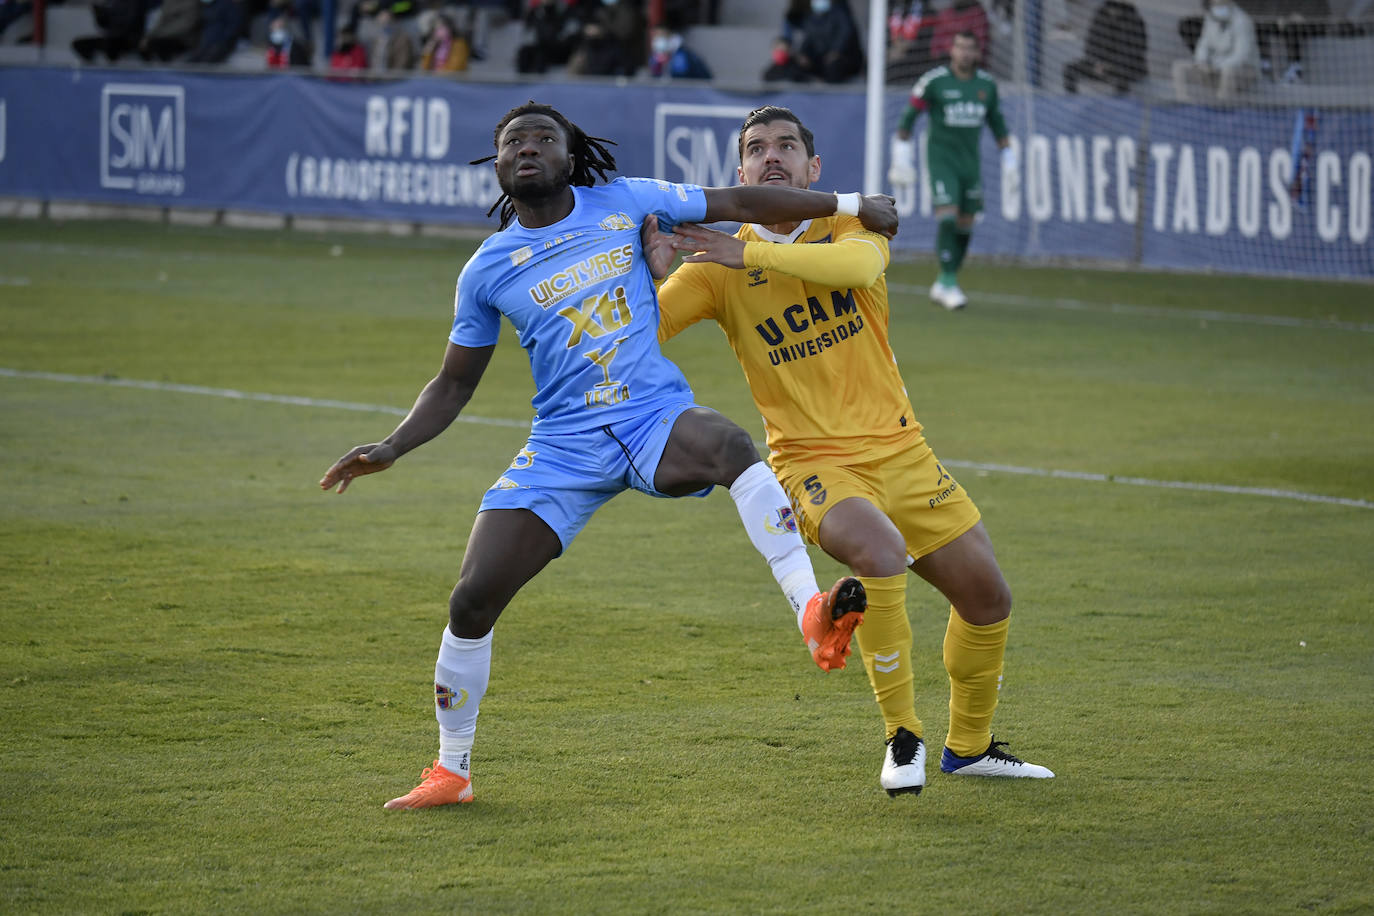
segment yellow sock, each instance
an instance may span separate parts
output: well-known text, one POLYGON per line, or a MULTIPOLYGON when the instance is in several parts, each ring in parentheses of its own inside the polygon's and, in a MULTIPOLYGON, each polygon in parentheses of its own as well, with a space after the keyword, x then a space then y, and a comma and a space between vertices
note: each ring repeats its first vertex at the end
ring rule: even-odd
POLYGON ((899 727, 904 727, 917 736, 922 736, 922 725, 914 710, 913 676, 911 659, 912 633, 906 609, 906 574, 880 578, 859 577, 867 593, 867 607, 863 623, 856 631, 860 652, 886 726, 886 737, 891 738, 899 727))
POLYGON ((943 651, 944 663, 950 679, 949 730, 946 745, 953 753, 964 757, 982 755, 991 743, 991 722, 997 703, 1009 622, 1009 618, 987 626, 971 626, 951 607, 943 651))

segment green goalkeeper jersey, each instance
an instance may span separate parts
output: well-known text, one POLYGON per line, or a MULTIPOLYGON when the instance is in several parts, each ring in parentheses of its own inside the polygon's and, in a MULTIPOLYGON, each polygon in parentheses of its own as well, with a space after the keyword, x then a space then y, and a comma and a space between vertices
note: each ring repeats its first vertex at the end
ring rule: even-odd
POLYGON ((1000 142, 1008 133, 1001 111, 996 83, 986 71, 979 69, 968 79, 961 79, 947 66, 939 66, 925 73, 914 85, 910 102, 900 121, 899 128, 908 133, 922 110, 930 112, 927 142, 927 160, 938 160, 962 171, 971 170, 975 176, 978 170, 980 134, 985 121, 1000 142))

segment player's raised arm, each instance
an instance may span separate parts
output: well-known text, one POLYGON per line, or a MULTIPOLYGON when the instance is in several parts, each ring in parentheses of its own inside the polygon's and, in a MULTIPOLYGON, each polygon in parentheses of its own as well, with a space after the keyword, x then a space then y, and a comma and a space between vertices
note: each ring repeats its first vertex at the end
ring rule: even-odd
POLYGON ((439 372, 422 390, 409 413, 389 436, 380 442, 355 447, 331 466, 320 481, 321 488, 327 490, 337 486, 337 492, 343 493, 354 478, 385 470, 404 454, 442 433, 456 418, 469 400, 489 362, 494 346, 476 348, 464 347, 449 343, 439 372))
POLYGON ((897 234, 898 218, 893 199, 884 195, 835 194, 792 187, 768 186, 738 186, 727 188, 705 188, 706 212, 703 222, 730 221, 768 225, 824 217, 840 212, 857 216, 866 228, 890 238, 897 234))

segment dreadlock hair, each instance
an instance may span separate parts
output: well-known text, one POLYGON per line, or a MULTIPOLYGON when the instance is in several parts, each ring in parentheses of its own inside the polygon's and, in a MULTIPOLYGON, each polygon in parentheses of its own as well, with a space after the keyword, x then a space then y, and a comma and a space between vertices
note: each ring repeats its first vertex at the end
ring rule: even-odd
MULTIPOLYGON (((567 139, 573 167, 569 179, 569 185, 593 187, 599 179, 604 181, 608 174, 616 171, 616 162, 604 144, 617 145, 614 141, 590 136, 551 106, 531 101, 512 109, 503 116, 494 131, 494 145, 498 145, 503 129, 516 117, 529 114, 545 115, 559 124, 567 139)), ((514 202, 504 192, 487 212, 488 218, 500 207, 500 228, 505 229, 515 218, 514 202)), ((469 161, 473 166, 497 159, 496 154, 469 161)))

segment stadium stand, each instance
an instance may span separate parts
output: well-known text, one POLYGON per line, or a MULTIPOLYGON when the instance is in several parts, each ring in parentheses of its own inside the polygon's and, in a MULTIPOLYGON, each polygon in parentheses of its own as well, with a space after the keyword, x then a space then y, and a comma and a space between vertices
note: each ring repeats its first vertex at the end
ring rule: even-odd
MULTIPOLYGON (((1248 93, 1246 103, 1268 105, 1313 104, 1358 104, 1367 101, 1369 87, 1374 84, 1374 22, 1348 24, 1344 19, 1347 9, 1359 9, 1356 0, 1331 0, 1331 16, 1324 33, 1305 39, 1303 80, 1287 84, 1275 77, 1287 68, 1282 41, 1276 41, 1273 70, 1248 93)), ((719 86, 759 86, 772 41, 780 31, 788 0, 721 0, 717 23, 692 25, 684 33, 686 40, 707 61, 719 86)), ((46 43, 42 48, 31 43, 32 15, 15 20, 0 38, 0 63, 78 65, 70 40, 95 30, 89 2, 76 1, 46 7, 46 43)), ((1170 66, 1189 52, 1179 32, 1179 20, 1200 13, 1198 0, 1141 0, 1135 6, 1146 24, 1148 75, 1132 90, 1141 97, 1157 100, 1171 99, 1170 66)), ((1098 5, 1097 0, 1043 0, 1043 51, 1040 57, 1040 86, 1047 91, 1058 91, 1064 64, 1081 58, 1090 20, 1098 5)), ((485 59, 472 62, 469 73, 483 79, 516 78, 515 53, 523 39, 521 21, 509 18, 490 29, 485 59)), ((1003 15, 1014 4, 982 0, 994 23, 990 69, 1000 80, 1012 77, 1010 46, 1015 25, 1003 15)), ((223 66, 236 72, 265 70, 265 26, 255 21, 250 38, 235 51, 223 66)), ((867 23, 868 0, 851 0, 856 21, 867 23)), ((376 34, 371 19, 363 18, 359 38, 367 44, 376 34)), ((1108 92, 1108 87, 1085 80, 1079 90, 1086 94, 1108 92)), ((321 42, 317 41, 315 69, 328 69, 321 42)))
POLYGON ((72 39, 97 32, 89 3, 73 3, 49 6, 46 11, 46 43, 42 48, 30 42, 34 29, 32 13, 22 17, 11 24, 0 40, 0 63, 77 64, 79 60, 71 48, 72 39))
MULTIPOLYGON (((1329 34, 1305 39, 1304 78, 1291 84, 1277 79, 1287 65, 1282 41, 1274 42, 1277 58, 1270 74, 1249 90, 1241 101, 1253 105, 1367 104, 1374 79, 1374 28, 1365 36, 1358 28, 1340 27, 1348 3, 1332 2, 1332 17, 1324 23, 1329 34)), ((1134 90, 1141 97, 1162 102, 1175 98, 1170 75, 1172 62, 1191 53, 1180 34, 1179 23, 1183 18, 1199 16, 1201 8, 1199 0, 1139 0, 1135 5, 1146 26, 1148 75, 1134 90)), ((1047 0, 1045 6, 1044 49, 1041 59, 1041 89, 1058 92, 1064 64, 1081 58, 1090 20, 1098 5, 1097 0, 1047 0)), ((1080 92, 1108 92, 1104 85, 1083 82, 1080 92)))

